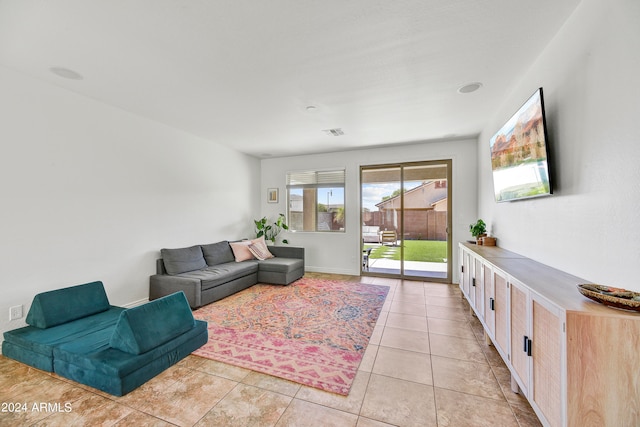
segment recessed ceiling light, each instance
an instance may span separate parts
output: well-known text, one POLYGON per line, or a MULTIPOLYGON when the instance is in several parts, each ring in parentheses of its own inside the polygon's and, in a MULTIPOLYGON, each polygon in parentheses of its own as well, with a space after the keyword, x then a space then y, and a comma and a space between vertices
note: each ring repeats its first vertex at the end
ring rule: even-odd
POLYGON ((457 91, 458 93, 463 94, 470 93, 476 91, 482 87, 482 83, 478 82, 474 82, 472 83, 466 84, 458 88, 457 91))
POLYGON ((344 131, 340 128, 332 128, 334 129, 329 129, 323 130, 324 133, 331 136, 340 136, 344 135, 344 131))
POLYGON ((52 67, 51 66, 50 71, 58 76, 66 79, 77 80, 83 80, 83 76, 80 74, 70 69, 62 67, 52 67))

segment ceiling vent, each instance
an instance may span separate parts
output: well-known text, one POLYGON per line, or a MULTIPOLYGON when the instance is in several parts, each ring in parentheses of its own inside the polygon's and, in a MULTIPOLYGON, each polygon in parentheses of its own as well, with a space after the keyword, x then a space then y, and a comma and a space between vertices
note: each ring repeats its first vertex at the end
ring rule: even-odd
POLYGON ((323 130, 324 133, 328 135, 335 136, 341 136, 345 134, 341 128, 335 128, 333 129, 329 129, 323 130))

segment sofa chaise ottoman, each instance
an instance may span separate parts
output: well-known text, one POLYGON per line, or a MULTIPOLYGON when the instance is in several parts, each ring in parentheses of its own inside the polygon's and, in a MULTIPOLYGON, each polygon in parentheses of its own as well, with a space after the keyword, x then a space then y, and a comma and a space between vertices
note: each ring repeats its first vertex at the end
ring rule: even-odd
POLYGON ((131 391, 182 359, 206 343, 208 338, 206 322, 195 320, 183 293, 176 293, 130 309, 110 306, 101 281, 37 294, 27 316, 28 326, 4 333, 3 352, 5 356, 120 397, 131 391))
POLYGON ((223 241, 211 244, 174 249, 161 249, 162 258, 156 261, 156 274, 150 277, 149 299, 153 300, 177 291, 183 291, 190 305, 194 309, 221 299, 259 283, 286 285, 304 276, 304 248, 285 246, 268 246, 268 253, 274 257, 262 259, 257 259, 246 251, 242 251, 244 246, 259 239, 236 242, 223 241))

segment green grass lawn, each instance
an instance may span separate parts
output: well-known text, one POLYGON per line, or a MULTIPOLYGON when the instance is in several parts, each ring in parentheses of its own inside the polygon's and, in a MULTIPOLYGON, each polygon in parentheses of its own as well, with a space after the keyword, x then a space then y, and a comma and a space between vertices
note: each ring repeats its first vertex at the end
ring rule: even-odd
MULTIPOLYGON (((439 262, 443 262, 447 257, 447 242, 443 241, 411 240, 406 240, 404 243, 404 255, 405 261, 439 262)), ((369 258, 373 259, 382 258, 382 255, 389 250, 390 246, 381 246, 369 244, 365 244, 364 248, 374 247, 369 258)), ((390 259, 400 260, 400 246, 395 246, 396 250, 390 259)))

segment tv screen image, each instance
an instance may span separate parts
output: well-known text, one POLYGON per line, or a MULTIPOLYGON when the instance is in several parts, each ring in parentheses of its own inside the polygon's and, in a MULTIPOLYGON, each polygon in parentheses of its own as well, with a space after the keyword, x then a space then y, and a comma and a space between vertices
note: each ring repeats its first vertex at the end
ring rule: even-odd
POLYGON ((549 170, 548 147, 542 88, 539 88, 503 126, 490 140, 491 158, 495 198, 497 202, 501 202, 552 195, 552 188, 549 170))

